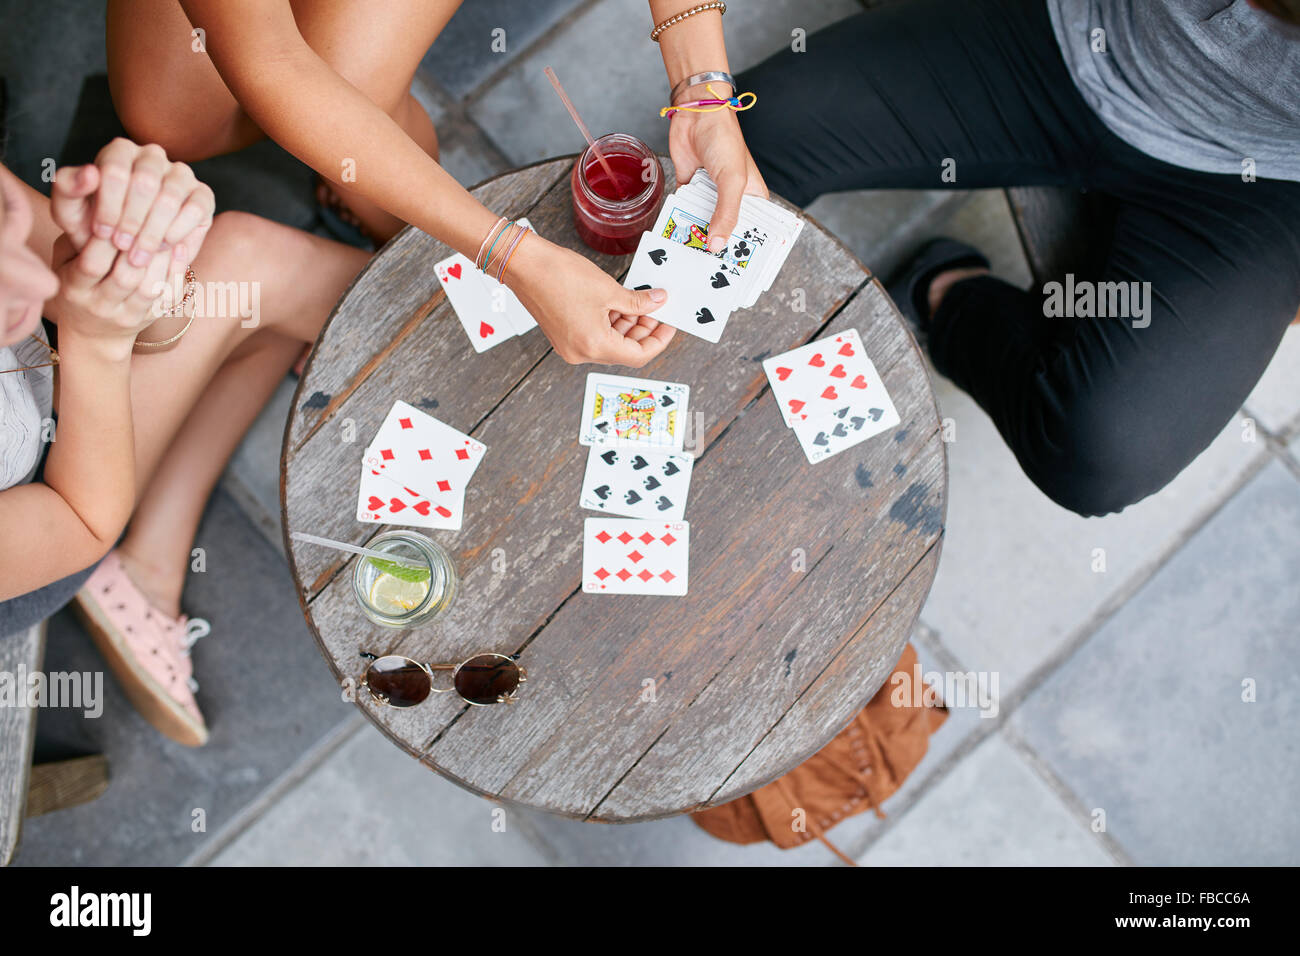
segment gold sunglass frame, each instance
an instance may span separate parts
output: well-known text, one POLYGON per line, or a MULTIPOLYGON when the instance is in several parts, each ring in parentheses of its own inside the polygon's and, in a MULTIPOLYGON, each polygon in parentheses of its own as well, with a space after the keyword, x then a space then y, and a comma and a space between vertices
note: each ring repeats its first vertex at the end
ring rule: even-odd
POLYGON ((416 666, 425 671, 429 679, 430 693, 435 694, 454 692, 469 706, 493 706, 497 704, 512 704, 518 702, 517 693, 519 686, 527 682, 527 670, 517 663, 519 655, 508 655, 495 652, 480 652, 472 654, 460 663, 436 663, 422 662, 400 654, 377 655, 362 651, 360 656, 368 662, 359 684, 370 694, 372 700, 384 706, 395 706, 384 696, 373 689, 369 683, 370 669, 381 660, 396 659, 416 666), (472 661, 483 657, 493 657, 512 662, 518 673, 518 679, 514 690, 498 696, 496 701, 483 703, 467 699, 455 686, 455 679, 462 667, 472 661), (452 686, 447 688, 436 688, 434 673, 450 671, 452 675, 452 686))

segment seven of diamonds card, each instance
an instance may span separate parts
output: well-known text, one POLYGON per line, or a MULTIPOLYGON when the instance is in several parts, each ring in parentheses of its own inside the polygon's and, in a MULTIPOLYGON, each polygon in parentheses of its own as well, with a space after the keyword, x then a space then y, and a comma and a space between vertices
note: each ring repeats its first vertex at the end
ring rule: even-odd
POLYGON ((690 388, 684 384, 596 373, 588 375, 578 441, 584 445, 613 445, 627 447, 653 448, 681 451, 684 447, 690 388))
POLYGON ((596 517, 585 519, 583 550, 583 591, 596 594, 627 594, 684 596, 688 589, 689 523, 596 517))

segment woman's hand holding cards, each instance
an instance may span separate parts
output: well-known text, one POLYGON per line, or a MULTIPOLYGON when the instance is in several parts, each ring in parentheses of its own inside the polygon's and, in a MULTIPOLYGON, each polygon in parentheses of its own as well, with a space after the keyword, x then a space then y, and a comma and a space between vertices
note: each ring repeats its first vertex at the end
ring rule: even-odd
POLYGON ((571 364, 590 363, 642 367, 656 357, 672 339, 675 329, 646 315, 664 302, 667 296, 663 289, 633 290, 625 288, 585 257, 548 241, 533 233, 521 245, 505 281, 547 336, 560 357, 571 364))

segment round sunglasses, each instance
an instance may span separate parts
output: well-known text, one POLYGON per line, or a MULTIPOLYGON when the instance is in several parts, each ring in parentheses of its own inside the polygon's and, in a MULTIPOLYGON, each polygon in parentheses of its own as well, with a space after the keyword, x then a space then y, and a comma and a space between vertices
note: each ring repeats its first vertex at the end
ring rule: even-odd
POLYGON ((360 681, 377 703, 398 707, 411 707, 423 702, 430 694, 454 691, 469 704, 479 706, 515 702, 518 686, 526 681, 526 671, 516 663, 519 655, 506 655, 495 653, 480 653, 457 664, 422 663, 400 655, 378 656, 364 652, 360 655, 370 661, 360 681), (447 689, 434 687, 435 672, 451 672, 452 686, 447 689))

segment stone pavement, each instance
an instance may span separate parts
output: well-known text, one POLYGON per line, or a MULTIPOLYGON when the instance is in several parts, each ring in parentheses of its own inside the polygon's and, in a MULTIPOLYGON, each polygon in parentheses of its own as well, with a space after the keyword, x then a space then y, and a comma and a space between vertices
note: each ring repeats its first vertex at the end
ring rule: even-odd
MULTIPOLYGON (((953 421, 947 537, 939 574, 915 637, 926 672, 983 674, 997 683, 995 708, 957 707, 882 821, 866 813, 835 828, 831 838, 865 864, 1211 864, 1300 862, 1300 823, 1286 795, 1300 784, 1295 748, 1297 661, 1285 651, 1300 619, 1300 333, 1293 330, 1247 404, 1213 444, 1168 489, 1115 517, 1085 521, 1055 507, 1026 480, 983 412, 941 377, 934 381, 943 416, 953 421)), ((237 453, 199 531, 210 565, 186 590, 186 609, 213 620, 214 634, 194 650, 201 699, 214 731, 209 747, 192 752, 159 738, 130 708, 110 680, 104 718, 91 722, 56 710, 41 715, 38 759, 101 751, 110 757, 114 783, 97 803, 29 821, 17 863, 688 865, 828 865, 835 859, 816 843, 790 852, 716 842, 684 818, 620 827, 591 825, 512 808, 494 829, 493 805, 424 770, 344 705, 303 624, 280 551, 277 458, 293 384, 287 381, 237 453)), ((581 141, 540 72, 553 63, 594 130, 625 129, 663 149, 665 127, 653 116, 664 87, 657 52, 642 38, 649 25, 645 0, 468 0, 425 59, 415 89, 438 125, 445 163, 464 183, 579 147, 581 141), (633 51, 615 65, 591 53, 618 47, 633 51), (492 30, 505 28, 505 51, 491 52, 492 30)), ((58 0, 35 6, 0 0, 0 67, 12 100, 7 164, 31 181, 46 155, 74 162, 99 145, 83 126, 105 117, 103 71, 101 2, 58 0)), ((965 238, 989 252, 999 275, 1024 283, 1029 277, 1001 192, 890 192, 824 196, 809 210, 878 274, 888 275, 917 240, 940 232, 965 238)), ((309 172, 271 145, 203 164, 224 208, 248 208, 310 229, 314 224, 309 172)), ((813 30, 862 8, 859 0, 763 0, 734 6, 726 22, 733 67, 744 68, 788 42, 793 29, 813 30)), ((51 628, 48 669, 96 669, 97 654, 66 613, 51 628)))

